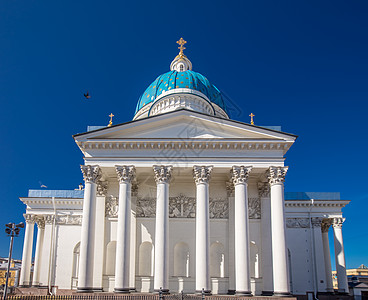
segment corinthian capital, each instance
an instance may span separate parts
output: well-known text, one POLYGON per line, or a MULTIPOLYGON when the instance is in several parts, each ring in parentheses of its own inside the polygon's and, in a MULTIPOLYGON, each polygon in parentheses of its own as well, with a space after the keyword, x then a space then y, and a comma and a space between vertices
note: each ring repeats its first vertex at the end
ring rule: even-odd
POLYGON ((270 185, 275 184, 283 183, 285 179, 286 174, 288 169, 288 167, 277 167, 271 166, 268 170, 267 175, 270 185))
POLYGON ((36 218, 35 215, 29 214, 25 214, 23 215, 27 224, 34 224, 36 222, 36 218))
POLYGON ((118 177, 119 183, 129 182, 127 183, 129 183, 134 179, 136 170, 135 171, 135 167, 133 165, 125 166, 120 166, 116 165, 115 167, 118 177))
POLYGON ((241 184, 243 184, 247 182, 252 166, 233 166, 230 172, 231 173, 232 181, 234 185, 241 184))
POLYGON ((321 229, 323 233, 328 232, 330 227, 332 223, 332 220, 330 219, 327 219, 323 220, 321 227, 321 229))
POLYGON ((100 167, 97 165, 81 165, 81 171, 82 171, 85 182, 90 182, 95 183, 101 178, 102 174, 100 167))
POLYGON ((341 229, 344 221, 345 221, 345 218, 339 217, 335 218, 334 217, 332 223, 333 227, 333 228, 337 228, 341 229))
POLYGON ((257 184, 258 189, 259 197, 264 198, 268 198, 270 195, 270 186, 268 182, 258 182, 258 186, 257 184))
POLYGON ((193 176, 196 184, 207 183, 208 183, 211 177, 211 173, 213 168, 213 166, 193 166, 193 176))
POLYGON ((45 228, 45 220, 44 216, 37 216, 35 220, 37 224, 38 228, 43 229, 45 228))
POLYGON ((156 180, 156 184, 163 183, 169 183, 171 178, 172 168, 174 168, 170 165, 171 166, 158 165, 154 165, 153 167, 155 182, 156 180))

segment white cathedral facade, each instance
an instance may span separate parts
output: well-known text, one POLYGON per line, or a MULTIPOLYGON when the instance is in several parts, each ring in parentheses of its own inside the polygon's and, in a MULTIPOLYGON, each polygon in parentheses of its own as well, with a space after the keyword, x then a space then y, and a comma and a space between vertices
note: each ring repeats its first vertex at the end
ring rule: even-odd
POLYGON ((101 291, 121 293, 138 292, 146 293, 160 290, 171 293, 183 292, 188 293, 203 292, 208 294, 281 295, 333 292, 330 250, 328 231, 333 230, 339 292, 348 292, 342 231, 343 218, 341 209, 350 202, 340 199, 338 193, 284 193, 284 183, 288 167, 284 166, 285 155, 296 139, 295 135, 229 119, 226 106, 219 90, 202 75, 192 70, 192 64, 183 53, 184 42, 181 38, 179 54, 171 64, 170 71, 160 76, 148 87, 139 100, 134 118, 130 122, 91 130, 73 137, 83 154, 85 163, 81 168, 84 178, 84 189, 71 191, 30 190, 28 197, 20 198, 26 206, 26 225, 20 282, 20 286, 52 287, 89 292, 101 291), (32 250, 35 224, 37 228, 36 247, 32 250), (31 271, 33 252, 34 264, 31 271))

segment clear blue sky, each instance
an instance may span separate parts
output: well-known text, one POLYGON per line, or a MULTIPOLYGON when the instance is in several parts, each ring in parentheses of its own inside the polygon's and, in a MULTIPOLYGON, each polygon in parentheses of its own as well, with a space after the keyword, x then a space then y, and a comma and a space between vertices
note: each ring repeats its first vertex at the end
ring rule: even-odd
MULTIPOLYGON (((83 164, 82 155, 72 139, 72 134, 84 132, 87 125, 107 125, 111 111, 115 114, 114 124, 132 120, 138 97, 157 76, 169 70, 169 64, 178 52, 175 42, 181 37, 188 41, 186 53, 193 63, 193 69, 203 74, 230 98, 237 108, 231 117, 249 123, 249 113, 254 112, 256 125, 281 125, 284 131, 297 134, 299 138, 287 155, 287 163, 290 167, 286 182, 286 191, 341 191, 342 198, 352 200, 343 212, 347 219, 343 227, 347 267, 356 267, 363 263, 368 265, 368 247, 366 222, 368 207, 367 162, 367 140, 368 18, 368 1, 166 1, 45 1, 15 0, 0 2, 0 130, 1 188, 0 233, 0 256, 7 256, 9 239, 3 231, 3 223, 22 221, 25 208, 18 198, 27 195, 27 190, 40 188, 40 182, 50 189, 75 189, 83 179, 78 165, 83 164), (93 97, 87 102, 82 95, 87 89, 93 97)), ((14 252, 17 258, 21 258, 22 236, 16 240, 14 252)))

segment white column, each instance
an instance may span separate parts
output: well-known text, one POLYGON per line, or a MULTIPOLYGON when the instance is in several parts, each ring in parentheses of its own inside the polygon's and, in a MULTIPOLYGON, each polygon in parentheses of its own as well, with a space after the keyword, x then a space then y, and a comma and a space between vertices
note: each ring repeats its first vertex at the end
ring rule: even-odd
POLYGON ((271 223, 271 210, 270 191, 270 187, 269 183, 265 182, 258 182, 258 190, 261 203, 261 247, 262 280, 263 284, 262 295, 269 296, 273 294, 273 286, 272 253, 272 246, 271 223))
POLYGON ((285 226, 284 201, 284 182, 286 173, 288 169, 287 167, 273 167, 271 166, 268 171, 268 177, 270 185, 271 207, 271 221, 272 243, 273 280, 274 295, 277 296, 290 295, 290 289, 288 275, 288 258, 286 245, 285 226))
POLYGON ((168 242, 169 232, 169 183, 171 178, 172 166, 155 165, 153 167, 155 180, 157 185, 156 213, 155 236, 155 255, 154 278, 154 290, 158 292, 161 288, 164 293, 169 293, 169 246, 168 242))
POLYGON ((326 283, 326 292, 332 293, 334 291, 333 288, 332 273, 331 260, 330 253, 329 238, 328 233, 330 227, 332 223, 333 222, 329 219, 323 221, 321 229, 322 231, 323 250, 324 256, 325 271, 326 283))
POLYGON ((96 197, 97 182, 101 176, 101 170, 99 166, 83 165, 81 167, 85 183, 83 207, 83 215, 81 233, 80 255, 78 281, 78 292, 93 292, 93 288, 94 250, 95 219, 96 197))
POLYGON ((249 230, 248 207, 248 203, 247 182, 249 174, 252 168, 251 166, 243 167, 245 166, 233 166, 231 172, 232 180, 235 187, 235 203, 234 207, 235 233, 235 280, 236 294, 243 295, 251 295, 250 276, 250 268, 249 264, 250 258, 250 251, 249 230))
POLYGON ((342 225, 345 219, 341 218, 334 218, 333 221, 334 241, 335 255, 337 275, 338 285, 338 292, 343 293, 347 293, 349 292, 346 271, 345 258, 343 241, 342 230, 342 225))
POLYGON ((130 236, 131 196, 131 183, 135 176, 135 166, 115 166, 119 182, 119 207, 118 214, 117 237, 116 256, 115 279, 115 287, 114 291, 120 293, 129 293, 129 288, 130 250, 130 236))
POLYGON ((45 225, 45 221, 43 216, 38 216, 36 219, 37 224, 38 228, 37 234, 36 249, 35 254, 34 269, 32 285, 36 287, 40 286, 40 279, 41 261, 43 256, 42 253, 44 237, 45 225))
POLYGON ((99 180, 97 183, 96 208, 95 223, 96 224, 95 229, 94 253, 94 257, 93 282, 93 286, 95 291, 103 291, 103 277, 104 261, 105 239, 105 207, 106 197, 108 182, 99 180))
POLYGON ((325 292, 326 290, 325 273, 324 253, 322 235, 321 227, 322 225, 322 218, 312 218, 311 222, 312 224, 313 235, 314 243, 314 252, 313 254, 314 258, 313 265, 314 263, 315 281, 317 292, 325 292))
POLYGON ((24 215, 26 222, 26 226, 24 240, 22 259, 21 273, 20 277, 20 281, 19 283, 20 287, 25 287, 30 286, 31 282, 30 281, 30 273, 32 260, 32 256, 33 236, 34 232, 35 216, 33 215, 26 214, 24 215))
POLYGON ((193 174, 196 185, 196 292, 201 292, 203 288, 205 293, 211 294, 209 267, 209 246, 210 248, 209 239, 209 182, 213 166, 193 166, 193 174))

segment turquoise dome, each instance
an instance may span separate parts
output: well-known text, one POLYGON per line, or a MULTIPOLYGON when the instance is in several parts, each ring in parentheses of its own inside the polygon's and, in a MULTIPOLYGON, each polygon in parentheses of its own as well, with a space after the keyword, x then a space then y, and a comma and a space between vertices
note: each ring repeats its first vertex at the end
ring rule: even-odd
POLYGON ((156 98, 160 96, 164 92, 168 92, 173 89, 186 88, 198 91, 205 95, 211 102, 216 104, 226 112, 226 107, 220 92, 216 87, 209 82, 207 78, 200 74, 196 72, 189 70, 183 72, 179 72, 175 70, 173 70, 159 76, 145 91, 140 98, 137 104, 135 113, 137 113, 141 108, 150 103, 154 102, 156 98))

